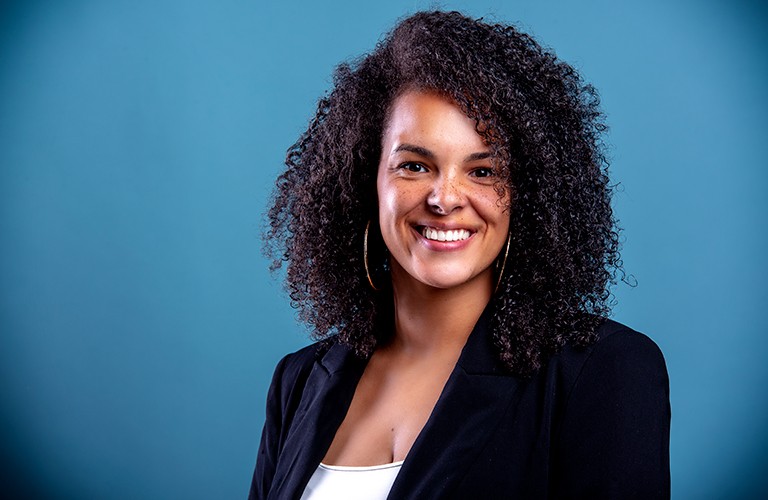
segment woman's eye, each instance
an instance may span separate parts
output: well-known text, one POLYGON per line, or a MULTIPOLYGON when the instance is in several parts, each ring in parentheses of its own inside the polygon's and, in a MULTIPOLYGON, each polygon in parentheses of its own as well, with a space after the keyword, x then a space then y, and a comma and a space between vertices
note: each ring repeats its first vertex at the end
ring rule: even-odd
POLYGON ((407 162, 400 165, 400 168, 406 170, 410 172, 418 173, 421 172, 426 172, 426 168, 422 165, 418 163, 412 162, 407 162))
POLYGON ((494 176, 494 171, 490 168, 479 168, 474 170, 473 169, 472 175, 476 177, 483 178, 491 177, 494 176))

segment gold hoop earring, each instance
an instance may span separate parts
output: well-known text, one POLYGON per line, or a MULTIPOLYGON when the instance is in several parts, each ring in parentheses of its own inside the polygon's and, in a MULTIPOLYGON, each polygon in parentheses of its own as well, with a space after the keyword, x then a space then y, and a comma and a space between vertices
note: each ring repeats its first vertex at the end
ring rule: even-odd
POLYGON ((380 291, 373 283, 370 273, 368 262, 368 238, 369 228, 371 223, 370 219, 366 225, 364 235, 363 249, 364 251, 364 267, 366 272, 366 276, 369 283, 371 287, 374 291, 380 291))
POLYGON ((503 259, 501 263, 501 267, 496 285, 494 290, 494 294, 497 293, 501 282, 507 259, 509 251, 511 239, 511 233, 509 233, 507 241, 504 255, 503 259))

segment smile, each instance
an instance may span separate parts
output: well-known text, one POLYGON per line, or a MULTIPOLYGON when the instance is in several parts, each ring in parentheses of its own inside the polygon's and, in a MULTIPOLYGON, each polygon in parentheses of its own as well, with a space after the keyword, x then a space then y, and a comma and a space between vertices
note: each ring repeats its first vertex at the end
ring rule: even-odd
POLYGON ((445 230, 440 230, 430 227, 424 226, 421 231, 422 236, 427 239, 430 240, 445 242, 458 241, 462 241, 468 239, 471 235, 470 231, 465 229, 445 230))

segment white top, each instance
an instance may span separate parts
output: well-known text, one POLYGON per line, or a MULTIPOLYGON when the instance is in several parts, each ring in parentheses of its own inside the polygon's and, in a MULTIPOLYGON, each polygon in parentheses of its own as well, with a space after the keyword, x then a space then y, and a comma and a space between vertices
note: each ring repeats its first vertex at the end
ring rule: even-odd
POLYGON ((328 465, 321 463, 310 479, 300 500, 385 500, 401 468, 403 461, 393 463, 370 466, 344 466, 328 465))

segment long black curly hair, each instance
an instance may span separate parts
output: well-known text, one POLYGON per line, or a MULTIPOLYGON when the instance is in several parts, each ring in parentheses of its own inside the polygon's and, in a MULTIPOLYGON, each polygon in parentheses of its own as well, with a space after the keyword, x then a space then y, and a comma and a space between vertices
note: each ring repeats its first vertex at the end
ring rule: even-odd
POLYGON ((279 176, 268 216, 265 252, 277 270, 287 261, 286 286, 300 319, 309 324, 314 338, 345 343, 361 357, 369 357, 377 345, 392 336, 392 293, 387 286, 377 293, 369 285, 363 263, 363 237, 367 222, 372 221, 370 260, 378 263, 383 245, 378 229, 376 182, 384 123, 392 101, 406 90, 435 91, 451 99, 472 119, 498 161, 499 193, 511 192, 510 227, 511 241, 502 281, 491 301, 493 334, 501 362, 514 374, 531 375, 566 344, 587 345, 594 341, 597 324, 610 312, 611 298, 608 288, 621 270, 618 229, 610 206, 611 190, 601 135, 605 128, 596 90, 583 82, 574 69, 514 27, 471 19, 459 12, 420 12, 401 21, 368 55, 336 67, 332 91, 319 101, 316 114, 298 141, 287 150, 286 170, 279 176))

